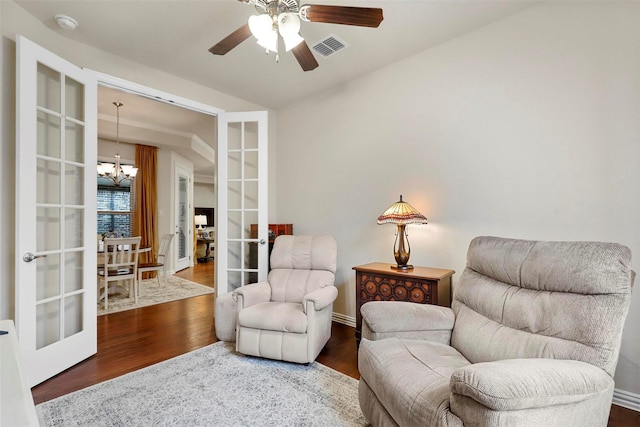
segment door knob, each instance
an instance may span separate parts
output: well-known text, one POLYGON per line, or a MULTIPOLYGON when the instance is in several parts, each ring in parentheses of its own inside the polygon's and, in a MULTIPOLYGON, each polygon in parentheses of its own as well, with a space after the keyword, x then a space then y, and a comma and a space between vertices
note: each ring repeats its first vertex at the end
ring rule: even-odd
POLYGON ((29 252, 27 252, 23 257, 23 261, 28 263, 38 258, 42 258, 47 256, 45 255, 34 255, 33 253, 29 252))

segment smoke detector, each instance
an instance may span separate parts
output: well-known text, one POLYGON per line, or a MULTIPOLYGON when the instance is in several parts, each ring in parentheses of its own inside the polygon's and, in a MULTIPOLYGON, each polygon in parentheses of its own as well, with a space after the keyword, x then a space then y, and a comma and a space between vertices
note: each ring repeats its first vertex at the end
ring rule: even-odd
POLYGON ((66 30, 73 30, 78 26, 78 22, 74 19, 66 15, 58 14, 57 13, 54 17, 59 27, 66 30))

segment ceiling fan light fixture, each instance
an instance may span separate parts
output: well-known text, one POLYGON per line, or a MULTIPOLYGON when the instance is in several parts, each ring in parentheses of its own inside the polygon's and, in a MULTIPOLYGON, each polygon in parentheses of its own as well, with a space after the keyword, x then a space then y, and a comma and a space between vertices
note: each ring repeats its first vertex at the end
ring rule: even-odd
POLYGON ((252 34, 257 40, 258 44, 269 51, 277 52, 277 39, 278 35, 276 30, 274 27, 274 21, 270 16, 266 14, 260 15, 253 15, 250 17, 248 22, 249 28, 252 34))
POLYGON ((283 39, 285 44, 285 48, 287 52, 305 40, 299 35, 300 27, 300 20, 296 13, 283 13, 278 16, 278 26, 279 32, 283 39))
POLYGON ((249 17, 248 24, 252 35, 258 40, 260 40, 268 36, 268 34, 274 31, 273 25, 273 21, 269 15, 263 14, 261 15, 253 15, 249 17))
POLYGON ((257 43, 262 47, 270 51, 277 53, 278 49, 277 44, 278 40, 277 31, 273 30, 258 40, 257 43))

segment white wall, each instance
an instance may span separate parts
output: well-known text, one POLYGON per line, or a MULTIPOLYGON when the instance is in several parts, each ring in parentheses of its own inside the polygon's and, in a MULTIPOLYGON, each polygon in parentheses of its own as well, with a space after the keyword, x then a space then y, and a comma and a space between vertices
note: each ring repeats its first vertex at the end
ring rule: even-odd
POLYGON ((216 200, 215 185, 211 183, 206 183, 194 182, 194 206, 197 207, 216 208, 216 200))
MULTIPOLYGON (((157 152, 157 163, 158 173, 157 180, 158 196, 157 200, 158 214, 158 235, 174 232, 173 223, 175 215, 173 202, 175 198, 174 190, 174 182, 173 165, 176 161, 181 165, 189 170, 193 170, 193 164, 190 160, 176 154, 169 150, 160 148, 157 152)), ((116 150, 116 143, 99 137, 98 142, 98 158, 107 160, 115 155, 117 150, 121 156, 121 162, 131 164, 135 164, 135 145, 121 142, 116 150)), ((169 257, 167 264, 168 271, 174 271, 174 262, 173 257, 169 257)), ((172 244, 171 250, 175 249, 172 244)))
POLYGON ((98 143, 97 150, 98 160, 103 159, 112 163, 113 163, 115 154, 120 154, 121 158, 121 164, 135 164, 135 145, 121 142, 118 144, 108 139, 98 138, 98 143))
MULTIPOLYGON (((635 255, 634 268, 639 271, 640 235, 638 231, 640 167, 640 2, 549 2, 530 9, 278 112, 277 222, 294 224, 296 233, 330 233, 337 237, 339 251, 337 281, 339 295, 334 311, 355 317, 355 288, 353 266, 375 261, 393 263, 394 226, 376 226, 376 218, 401 195, 429 219, 429 225, 409 228, 412 264, 455 269, 454 284, 464 268, 467 245, 475 235, 492 235, 527 239, 616 241, 629 246, 635 255)), ((640 394, 640 293, 636 290, 626 325, 616 380, 616 388, 640 394)))
MULTIPOLYGON (((79 66, 108 74, 166 92, 190 99, 228 111, 244 111, 265 110, 266 108, 160 71, 68 39, 63 37, 34 18, 11 0, 1 0, 0 5, 0 31, 2 35, 0 46, 0 80, 2 88, 2 99, 0 121, 0 134, 2 138, 2 149, 0 153, 0 175, 3 181, 10 184, 0 186, 0 202, 5 208, 0 215, 0 308, 0 318, 14 318, 14 269, 15 223, 13 206, 15 201, 15 121, 15 39, 17 34, 21 34, 45 48, 79 66)), ((276 113, 270 110, 270 154, 275 151, 276 113)), ((270 179, 270 189, 275 195, 275 168, 271 168, 274 175, 270 179)), ((163 219, 161 214, 159 226, 163 227, 163 219)), ((270 159, 270 164, 275 161, 275 153, 270 159)), ((269 209, 275 209, 273 203, 269 209)))

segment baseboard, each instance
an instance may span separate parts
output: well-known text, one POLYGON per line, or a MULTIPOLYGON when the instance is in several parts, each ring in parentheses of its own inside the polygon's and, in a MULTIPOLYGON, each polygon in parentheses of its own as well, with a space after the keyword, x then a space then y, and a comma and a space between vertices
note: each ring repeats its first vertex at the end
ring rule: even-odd
POLYGON ((356 319, 353 317, 334 312, 332 315, 332 320, 338 323, 340 323, 348 326, 355 327, 356 325, 356 319))
POLYGON ((614 391, 612 403, 617 405, 623 407, 640 412, 640 395, 629 392, 623 390, 615 389, 614 391))

